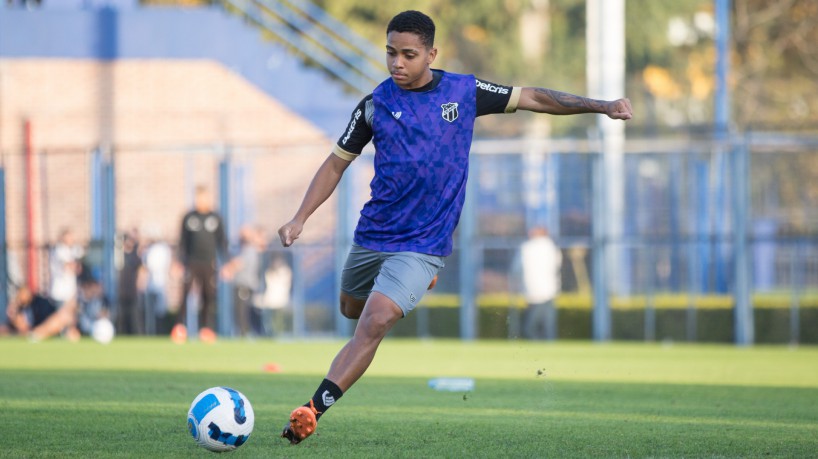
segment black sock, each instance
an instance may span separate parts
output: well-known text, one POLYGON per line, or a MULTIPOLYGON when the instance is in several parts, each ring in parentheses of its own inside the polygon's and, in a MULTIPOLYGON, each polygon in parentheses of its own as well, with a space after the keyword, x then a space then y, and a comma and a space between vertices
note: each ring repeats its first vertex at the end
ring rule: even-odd
MULTIPOLYGON (((324 379, 311 399, 314 407, 318 412, 315 419, 319 419, 322 414, 326 412, 343 394, 342 390, 333 382, 327 379, 324 379)), ((310 406, 309 402, 303 406, 310 406)))

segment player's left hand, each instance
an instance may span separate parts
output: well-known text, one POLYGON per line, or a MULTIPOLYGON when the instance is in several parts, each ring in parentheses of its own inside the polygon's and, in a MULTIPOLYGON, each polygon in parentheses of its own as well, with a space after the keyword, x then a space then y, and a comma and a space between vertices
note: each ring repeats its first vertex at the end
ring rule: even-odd
POLYGON ((630 100, 626 98, 622 98, 608 103, 606 107, 606 114, 610 119, 627 120, 632 119, 633 115, 630 100))
POLYGON ((289 222, 280 228, 278 232, 282 245, 282 246, 287 247, 291 246, 298 237, 303 229, 303 224, 295 219, 289 222))

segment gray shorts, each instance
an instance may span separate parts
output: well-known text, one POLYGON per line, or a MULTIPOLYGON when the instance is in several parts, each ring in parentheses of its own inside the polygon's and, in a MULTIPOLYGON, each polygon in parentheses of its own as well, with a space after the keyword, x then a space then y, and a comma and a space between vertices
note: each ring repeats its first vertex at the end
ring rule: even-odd
POLYGON ((411 252, 388 253, 375 251, 353 244, 343 270, 341 282, 341 291, 355 298, 365 299, 373 292, 378 292, 388 297, 402 309, 404 317, 413 310, 426 292, 431 281, 444 266, 444 258, 442 257, 411 252))

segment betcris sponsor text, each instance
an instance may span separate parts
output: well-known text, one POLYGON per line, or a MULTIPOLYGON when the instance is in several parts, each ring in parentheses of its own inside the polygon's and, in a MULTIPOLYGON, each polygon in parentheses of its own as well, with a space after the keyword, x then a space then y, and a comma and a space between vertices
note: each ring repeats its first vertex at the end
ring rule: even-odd
POLYGON ((492 84, 480 81, 481 80, 476 79, 476 86, 481 89, 490 92, 498 94, 502 94, 504 95, 509 93, 509 89, 505 87, 499 86, 492 84))

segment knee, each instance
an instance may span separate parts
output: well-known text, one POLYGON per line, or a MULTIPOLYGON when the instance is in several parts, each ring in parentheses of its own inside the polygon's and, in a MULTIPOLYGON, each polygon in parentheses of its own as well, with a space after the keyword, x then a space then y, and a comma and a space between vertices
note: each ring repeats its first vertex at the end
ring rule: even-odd
POLYGON ((403 315, 402 310, 390 300, 380 297, 370 301, 366 309, 359 322, 356 334, 360 331, 367 336, 371 338, 382 338, 403 315))
POLYGON ((367 343, 376 343, 381 341, 388 333, 396 322, 398 318, 395 314, 378 313, 374 314, 370 313, 365 313, 360 319, 355 331, 355 338, 367 343))

